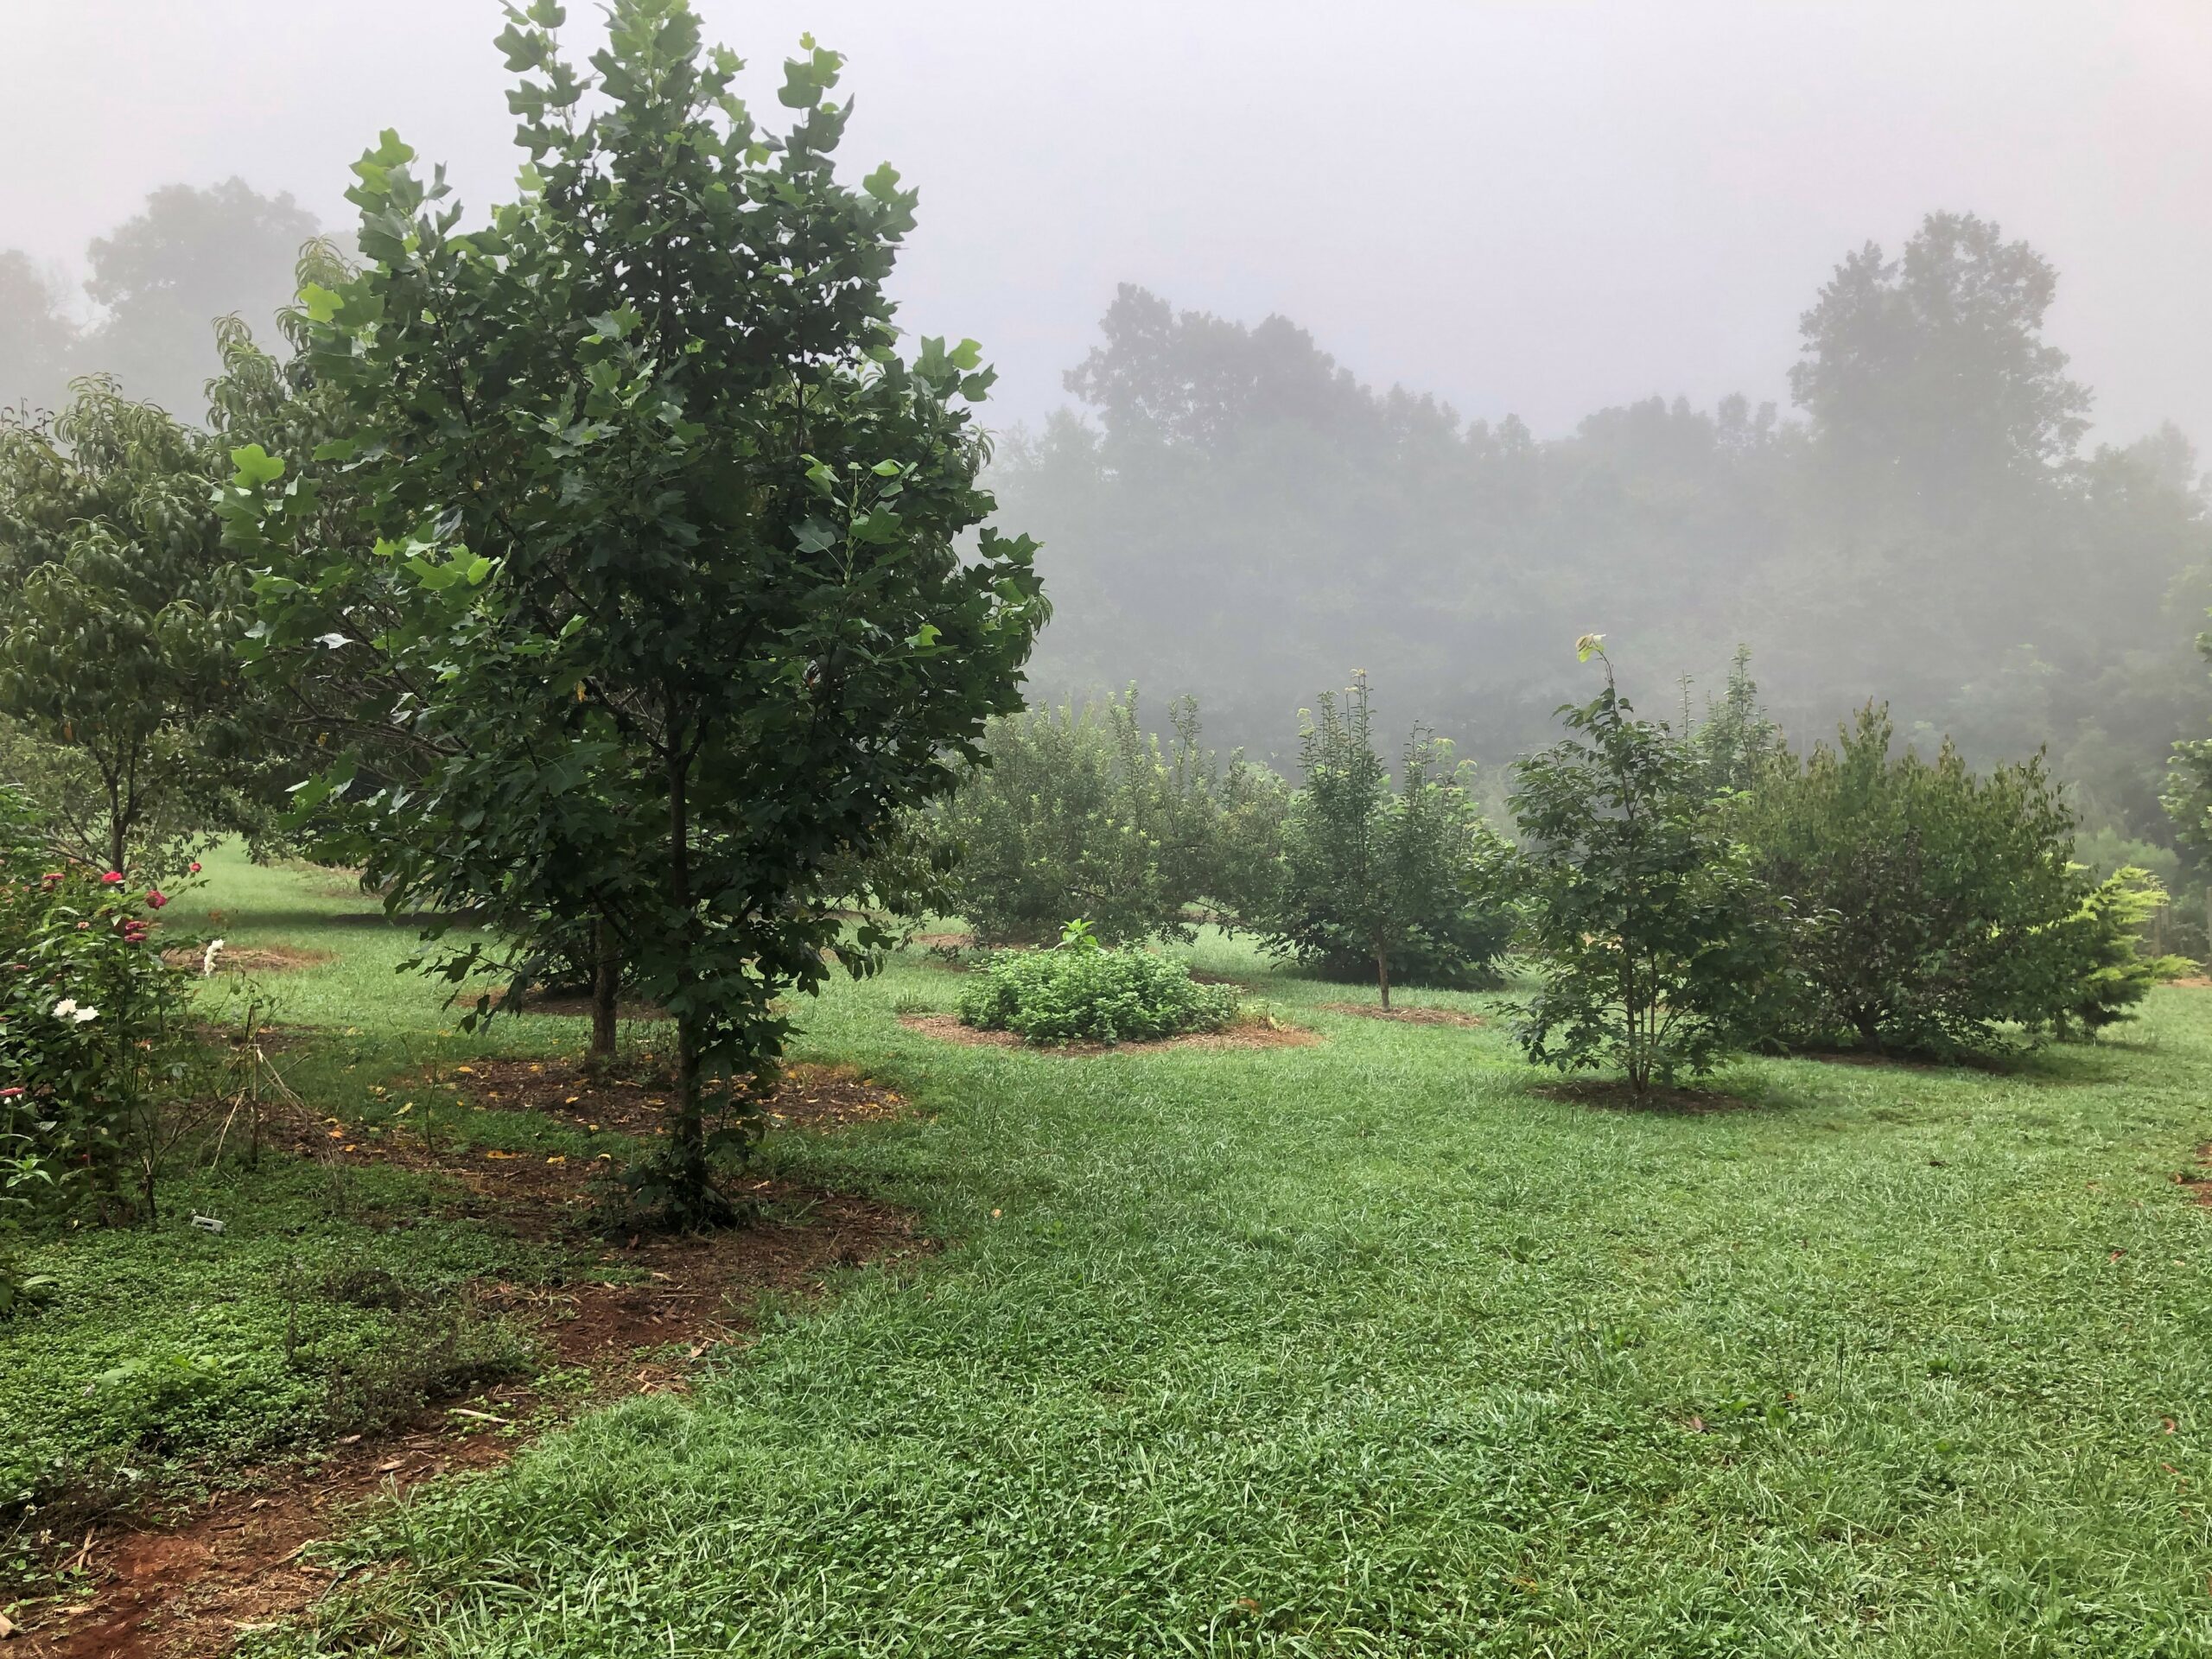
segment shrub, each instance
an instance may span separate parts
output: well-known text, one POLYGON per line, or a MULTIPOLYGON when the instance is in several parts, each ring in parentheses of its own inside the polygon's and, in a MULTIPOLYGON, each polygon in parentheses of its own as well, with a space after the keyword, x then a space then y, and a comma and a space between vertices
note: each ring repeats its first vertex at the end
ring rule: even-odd
POLYGON ((1274 775, 1233 753, 1225 765, 1201 746, 1198 709, 1189 699, 1172 706, 1168 744, 1143 730, 1133 687, 1121 696, 1087 705, 1027 711, 992 721, 982 745, 985 760, 938 817, 938 831, 960 849, 950 898, 986 943, 1038 943, 1051 939, 1065 917, 1080 913, 1109 942, 1191 938, 1194 908, 1233 925, 1251 911, 1273 856, 1287 794, 1274 775))
POLYGON ((167 894, 129 887, 119 873, 48 861, 34 818, 18 794, 0 790, 0 1136, 10 1137, 11 1195, 54 1204, 86 1194, 107 1221, 139 1212, 152 1218, 162 1161, 176 1138, 191 1058, 184 976, 164 963, 150 939, 152 912, 167 904, 167 894))
POLYGON ((1236 1017, 1238 996, 1232 988, 1197 984, 1185 968, 1144 950, 1103 949, 1084 923, 1071 924, 1059 947, 1049 950, 1009 951, 998 956, 962 990, 958 1009, 963 1023, 982 1028, 1011 1031, 1034 1044, 1153 1040, 1192 1031, 1220 1029, 1236 1017))
POLYGON ((1830 746, 1779 760, 1735 807, 1735 822, 1789 918, 1779 1027, 1786 1039, 1811 1046, 1853 1040, 1867 1049, 1945 1052, 1991 1046, 2004 1024, 2044 1028, 2063 1018, 2082 994, 2085 876, 2071 861, 2075 825, 2040 758, 1977 777, 1947 742, 1931 763, 1908 747, 1894 757, 1888 711, 1869 704, 1830 746))
POLYGON ((1338 703, 1325 692, 1301 725, 1302 787, 1293 801, 1282 836, 1281 873, 1262 930, 1269 950, 1331 977, 1374 978, 1386 1009, 1393 981, 1462 985, 1488 982, 1513 931, 1509 910, 1471 896, 1469 877, 1497 846, 1466 790, 1463 769, 1452 766, 1450 744, 1417 728, 1405 747, 1396 789, 1373 745, 1367 679, 1360 674, 1338 703))
POLYGON ((2107 1026, 2134 1018, 2133 1009, 2156 984, 2191 972, 2196 965, 2182 957, 2144 953, 2140 929, 2167 900, 2166 890, 2146 870, 2126 865, 2099 883, 2083 899, 2070 927, 2081 963, 2075 996, 2056 1021, 2062 1035, 2079 1032, 2091 1039, 2107 1026))
MULTIPOLYGON (((1519 852, 1493 860, 1486 875, 1491 891, 1520 893, 1526 938, 1540 958, 1545 978, 1518 1033, 1531 1061, 1569 1071, 1617 1065, 1637 1096, 1684 1071, 1703 1074, 1738 1045, 1774 962, 1775 939, 1766 903, 1743 850, 1726 835, 1697 754, 1663 724, 1637 719, 1605 664, 1605 688, 1589 703, 1561 711, 1571 737, 1518 763, 1511 805, 1522 836, 1519 852)), ((1605 660, 1595 636, 1585 636, 1580 652, 1605 660)))

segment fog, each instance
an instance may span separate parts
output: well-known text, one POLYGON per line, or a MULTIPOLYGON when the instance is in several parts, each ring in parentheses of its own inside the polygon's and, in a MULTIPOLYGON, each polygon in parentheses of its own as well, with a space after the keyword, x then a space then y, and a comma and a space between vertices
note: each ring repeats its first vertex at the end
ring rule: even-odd
MULTIPOLYGON (((847 54, 857 113, 847 153, 864 166, 888 157, 922 190, 923 220, 896 283, 916 330, 978 337, 1002 372, 997 419, 1035 419, 1058 401, 1059 373, 1081 358, 1120 281, 1232 318, 1293 317, 1366 379, 1433 392, 1471 416, 1518 415, 1541 435, 1565 431, 1590 410, 1649 395, 1781 398, 1798 314, 1837 257, 1868 238, 1896 242, 1930 208, 1978 212, 2033 242, 2064 275, 2050 329, 2098 394, 2099 431, 2127 439, 2171 418, 2193 435, 2212 432, 2212 339, 2201 300, 2212 257, 2212 10, 2192 3, 1714 3, 1166 4, 886 3, 873 0, 702 0, 709 33, 743 53, 766 86, 803 29, 847 54)), ((327 225, 345 222, 346 167, 384 126, 449 166, 467 200, 504 194, 512 174, 494 7, 482 0, 398 0, 378 8, 76 0, 7 8, 0 72, 14 162, 0 175, 0 240, 80 278, 85 243, 133 214, 156 186, 241 177, 263 193, 289 192, 327 225)))
MULTIPOLYGON (((709 32, 748 58, 760 109, 803 29, 847 54, 852 175, 888 158, 921 190, 921 219, 893 287, 912 332, 977 337, 1002 377, 990 408, 1007 520, 1039 536, 1058 614, 1034 666, 1040 696, 1139 681, 1153 697, 1194 692, 1222 738, 1280 753, 1301 698, 1364 665, 1393 721, 1427 720, 1491 761, 1534 741, 1573 680, 1572 638, 1602 628, 1646 702, 1715 681, 1739 642, 1785 721, 1802 737, 1868 696, 1894 700, 1904 728, 1991 758, 2046 746, 2074 783, 2091 832, 2182 874, 2156 799, 2166 752, 2212 711, 2193 652, 2211 558, 2195 442, 2211 435, 2212 10, 2196 3, 1167 5, 700 2, 709 32), (1895 258, 1947 213, 1956 328, 1873 326, 1876 302, 1832 310, 1823 349, 1803 327, 1840 266, 1872 242, 1895 258), (2010 296, 1986 317, 1955 304, 1988 280, 2010 296), (1074 384, 1114 307, 1124 332, 1074 384)), ((505 198, 514 168, 493 5, 398 0, 378 10, 86 0, 7 16, 0 79, 16 158, 1 183, 0 400, 54 401, 68 375, 99 369, 188 416, 213 360, 207 318, 236 308, 264 333, 299 238, 347 226, 346 166, 385 126, 445 163, 472 208, 505 198)), ((1872 289, 1911 310, 1910 277, 1872 266, 1872 289)))

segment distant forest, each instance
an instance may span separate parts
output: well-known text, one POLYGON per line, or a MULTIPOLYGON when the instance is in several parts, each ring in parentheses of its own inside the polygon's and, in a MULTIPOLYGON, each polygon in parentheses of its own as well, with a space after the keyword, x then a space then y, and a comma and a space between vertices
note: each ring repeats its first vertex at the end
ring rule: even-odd
MULTIPOLYGON (((1798 743, 1815 740, 1868 698, 1890 702, 1898 730, 1927 748, 1948 733, 1976 764, 2046 750, 2084 818, 2083 855, 2104 868, 2129 859, 2201 895, 2206 874, 2179 852, 2158 798, 2172 743, 2212 734, 2212 688, 2194 645, 2212 597, 2212 519, 2196 452, 2171 427, 2120 447, 2085 442, 2093 397, 2044 332, 2058 274, 2037 251, 1972 215, 1935 214, 1894 254, 1870 244, 1846 257, 1806 309, 1788 412, 1730 397, 1709 410, 1657 398, 1592 413, 1569 435, 1540 439, 1517 420, 1466 421, 1430 396, 1370 388, 1286 318, 1245 327, 1125 286, 1104 315, 1100 344, 1065 378, 1075 406, 1000 442, 993 472, 1003 524, 1037 535, 1055 614, 1032 670, 1033 702, 1139 685, 1157 725, 1179 694, 1199 698, 1207 741, 1294 770, 1298 709, 1366 668, 1385 730, 1424 721, 1491 769, 1493 804, 1505 760, 1548 737, 1554 707, 1589 690, 1572 642, 1598 631, 1645 713, 1697 712, 1742 645, 1769 709, 1798 743)), ((86 311, 67 304, 63 283, 19 252, 0 251, 0 404, 57 406, 71 376, 97 371, 194 420, 217 361, 212 318, 237 312, 265 340, 313 217, 234 180, 205 189, 171 185, 85 252, 86 311)))
POLYGON ((1363 667, 1390 724, 1427 721, 1478 760, 1499 762, 1546 739, 1555 704, 1588 693, 1572 642, 1598 630, 1646 713, 1698 709, 1742 645, 1770 709, 1797 742, 1821 737, 1869 698, 1891 702, 1899 731, 1928 749, 1948 733, 1976 763, 2046 750, 2082 809, 2093 862, 2142 861, 2193 886, 2158 799, 2172 742, 2204 734, 2212 700, 2194 642, 2212 596, 2212 524, 2194 450, 2171 426, 2124 447, 2083 444, 2093 397, 2043 333, 2057 275, 2035 250, 1973 215, 1933 214, 1894 256, 1871 244, 1847 257, 1802 317, 1802 353, 1789 372, 1793 413, 1729 397, 1710 411, 1658 398, 1592 413, 1571 435, 1540 440, 1517 420, 1467 421, 1428 396, 1368 388, 1286 318, 1243 327, 1124 286, 1103 321, 1103 341, 1065 380, 1079 405, 1001 444, 995 469, 1003 521, 1039 537, 1054 615, 1033 670, 1033 702, 1138 683, 1160 720, 1173 696, 1198 697, 1209 741, 1281 763, 1295 743, 1297 709, 1363 667))

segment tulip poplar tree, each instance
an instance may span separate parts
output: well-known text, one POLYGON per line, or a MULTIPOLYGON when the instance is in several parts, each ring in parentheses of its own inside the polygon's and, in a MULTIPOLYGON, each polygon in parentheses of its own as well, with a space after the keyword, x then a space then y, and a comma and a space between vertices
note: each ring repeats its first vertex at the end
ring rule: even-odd
POLYGON ((359 713, 410 734, 423 761, 404 785, 337 764, 305 791, 399 904, 604 917, 641 993, 667 1008, 677 1033, 665 1140, 634 1181, 639 1198, 679 1225, 726 1219, 715 1165, 756 1133, 747 1093, 772 1073, 788 1029, 775 999, 822 983, 831 947, 863 965, 880 935, 849 938, 815 897, 823 872, 880 844, 900 810, 951 788, 989 716, 1020 706, 1021 668, 1046 613, 1028 539, 975 531, 991 510, 971 410, 991 384, 972 341, 901 355, 882 287, 916 205, 888 165, 848 189, 832 163, 850 106, 831 102, 842 60, 809 41, 784 69, 788 131, 764 130, 732 90, 740 61, 704 46, 688 0, 614 0, 607 44, 581 73, 560 55, 561 6, 536 0, 501 35, 524 149, 518 198, 466 233, 444 186, 391 133, 356 166, 363 268, 349 281, 304 289, 306 372, 345 405, 344 435, 298 458, 241 446, 228 508, 237 534, 263 554, 261 672, 298 675, 325 658, 379 703, 359 713), (327 502, 350 501, 353 535, 328 535, 327 502))

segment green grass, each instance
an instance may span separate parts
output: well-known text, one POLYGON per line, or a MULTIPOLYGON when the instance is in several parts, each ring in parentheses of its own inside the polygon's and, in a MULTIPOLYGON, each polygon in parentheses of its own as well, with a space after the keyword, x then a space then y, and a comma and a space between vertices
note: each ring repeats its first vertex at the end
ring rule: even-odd
MULTIPOLYGON (((801 1057, 854 1060, 918 1100, 916 1119, 770 1145, 779 1172, 911 1205, 950 1248, 903 1275, 855 1270, 836 1299, 786 1309, 688 1396, 633 1401, 545 1439, 509 1470, 383 1510, 338 1553, 387 1566, 306 1631, 255 1638, 264 1655, 387 1650, 492 1659, 776 1655, 2186 1656, 2212 1652, 2212 1531, 2204 1516, 2212 1326, 2204 1212, 2172 1180, 2208 1135, 2212 992, 2164 990, 2124 1041, 2049 1052, 2010 1074, 1752 1061, 1723 1079, 1746 1109, 1690 1116, 1606 1110, 1548 1095, 1500 1031, 1395 1026, 1318 1011, 1347 990, 1270 974, 1241 944, 1205 940, 1197 964, 1242 976, 1328 1039, 1315 1048, 1070 1057, 944 1045, 899 1027, 894 1005, 952 1007, 958 981, 916 958, 806 1009, 801 1057)), ((387 1055, 451 1050, 435 998, 338 967, 356 998, 331 1013, 387 1055)), ((353 950, 264 875, 286 943, 353 950)), ((550 1049, 578 1039, 572 1022, 524 1020, 485 1040, 550 1049)), ((1483 1011, 1491 997, 1410 997, 1483 1011)))

